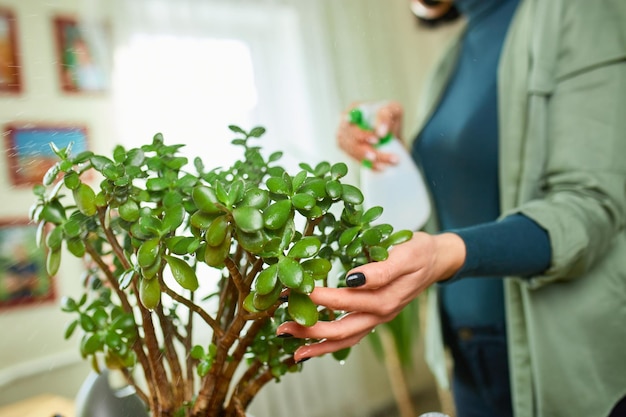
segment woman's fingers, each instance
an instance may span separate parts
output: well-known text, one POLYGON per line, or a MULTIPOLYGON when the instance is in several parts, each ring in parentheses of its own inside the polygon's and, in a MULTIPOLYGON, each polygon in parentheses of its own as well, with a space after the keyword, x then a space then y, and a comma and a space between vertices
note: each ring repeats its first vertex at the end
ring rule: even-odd
POLYGON ((370 330, 364 332, 342 340, 324 340, 320 342, 302 346, 295 351, 294 358, 297 363, 310 358, 334 352, 356 345, 366 336, 372 331, 370 330))
POLYGON ((331 321, 319 321, 314 325, 309 327, 301 326, 294 322, 287 322, 280 325, 276 334, 289 335, 297 338, 310 339, 316 339, 339 340, 348 339, 362 333, 371 331, 376 326, 386 321, 381 317, 365 313, 348 313, 337 320, 331 321))
POLYGON ((401 139, 401 133, 403 114, 402 106, 398 102, 390 101, 379 109, 376 115, 376 132, 380 138, 391 132, 396 137, 401 139))

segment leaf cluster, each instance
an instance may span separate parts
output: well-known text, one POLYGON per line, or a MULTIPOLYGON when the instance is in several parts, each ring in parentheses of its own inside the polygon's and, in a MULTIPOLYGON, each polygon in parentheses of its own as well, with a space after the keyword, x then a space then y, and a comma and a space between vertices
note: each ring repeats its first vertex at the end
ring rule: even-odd
MULTIPOLYGON (((243 157, 229 167, 207 169, 199 157, 191 164, 180 152, 183 144, 167 145, 160 133, 148 144, 129 150, 119 144, 108 157, 87 151, 73 156, 70 146, 61 150, 52 145, 59 160, 34 190, 37 199, 30 212, 31 220, 38 222, 38 241, 47 254, 47 270, 50 275, 58 273, 64 248, 73 256, 85 260, 89 271, 85 295, 79 301, 67 298, 62 309, 77 315, 65 334, 68 338, 76 328, 82 329, 81 354, 86 357, 103 353, 107 365, 130 371, 139 362, 147 379, 156 381, 153 350, 175 351, 174 344, 179 342, 188 352, 185 359, 177 359, 171 351, 163 372, 182 371, 182 367, 193 368, 201 378, 229 373, 245 355, 259 382, 264 371, 274 379, 296 368, 290 360, 294 350, 304 341, 284 341, 274 336, 275 326, 288 319, 307 326, 336 317, 337 312, 329 312, 315 305, 308 296, 317 285, 328 286, 331 270, 345 271, 363 263, 387 259, 389 247, 410 239, 411 231, 395 232, 389 224, 375 224, 383 209, 379 207, 362 210, 363 196, 357 187, 341 181, 349 171, 345 163, 300 164, 300 171, 292 175, 277 163, 283 154, 276 151, 265 158, 260 147, 252 143, 266 132, 261 126, 247 132, 236 126, 229 126, 237 136, 231 143, 241 148, 243 157), (213 341, 206 348, 193 343, 190 324, 196 315, 213 329, 213 341), (193 296, 200 286, 214 286, 219 308, 210 312, 193 296), (217 283, 200 274, 201 264, 222 272, 217 283), (153 314, 158 318, 164 337, 160 340, 154 331, 153 314), (178 369, 174 359, 185 365, 178 369)), ((188 391, 172 402, 192 402, 188 391)), ((212 384, 202 382, 199 396, 212 384)), ((144 395, 153 407, 155 395, 144 395)))

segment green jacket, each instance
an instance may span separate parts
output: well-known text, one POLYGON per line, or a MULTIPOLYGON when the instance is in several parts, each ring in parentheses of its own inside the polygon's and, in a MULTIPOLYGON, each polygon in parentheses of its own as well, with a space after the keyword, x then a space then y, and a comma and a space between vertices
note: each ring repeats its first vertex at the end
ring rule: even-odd
MULTIPOLYGON (((626 393, 626 0, 522 0, 508 33, 499 66, 500 182, 502 216, 520 212, 533 219, 549 233, 552 249, 552 263, 546 274, 528 279, 509 277, 505 280, 506 305, 514 409, 516 417, 606 417, 615 403, 626 393)), ((455 63, 458 47, 457 41, 445 55, 427 88, 421 121, 426 119, 436 104, 455 63)), ((426 337, 426 358, 439 382, 446 384, 437 314, 430 314, 426 337)), ((431 312, 436 312, 436 297, 431 297, 431 312)))

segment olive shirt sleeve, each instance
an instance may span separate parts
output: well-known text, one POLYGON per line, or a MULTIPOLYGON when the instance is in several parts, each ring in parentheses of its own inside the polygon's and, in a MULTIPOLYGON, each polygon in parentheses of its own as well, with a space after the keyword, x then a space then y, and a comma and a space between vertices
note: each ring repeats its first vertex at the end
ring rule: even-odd
POLYGON ((542 198, 531 200, 505 214, 522 213, 547 231, 550 238, 552 253, 551 266, 544 274, 530 279, 531 287, 537 287, 556 280, 570 279, 580 276, 591 269, 607 252, 617 235, 624 232, 626 221, 626 107, 626 31, 624 23, 626 16, 626 1, 606 1, 606 7, 588 7, 585 1, 567 2, 561 16, 563 22, 559 27, 558 52, 554 66, 552 90, 546 100, 547 113, 544 142, 545 155, 531 155, 545 160, 541 188, 542 198))

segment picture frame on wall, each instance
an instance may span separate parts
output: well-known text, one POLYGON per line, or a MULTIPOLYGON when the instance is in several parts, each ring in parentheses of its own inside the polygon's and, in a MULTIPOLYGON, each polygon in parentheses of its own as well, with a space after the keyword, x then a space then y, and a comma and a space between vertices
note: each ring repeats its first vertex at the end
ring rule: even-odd
POLYGON ((32 186, 36 184, 41 184, 46 173, 59 159, 51 147, 52 142, 58 149, 65 148, 71 144, 72 148, 72 154, 76 155, 89 149, 87 128, 83 125, 67 125, 20 123, 6 124, 4 131, 6 154, 8 159, 7 164, 12 185, 17 186, 32 186))
POLYGON ((0 8, 0 93, 17 93, 21 92, 22 87, 18 48, 16 22, 15 14, 10 9, 0 8))
POLYGON ((63 91, 73 93, 101 93, 109 90, 110 76, 108 61, 109 47, 104 27, 86 29, 77 18, 66 16, 54 16, 54 35, 56 39, 58 70, 60 78, 60 84, 63 91))
POLYGON ((49 276, 46 271, 46 256, 43 248, 37 247, 37 225, 25 219, 0 219, 0 308, 44 303, 55 299, 55 290, 54 279, 49 276))

